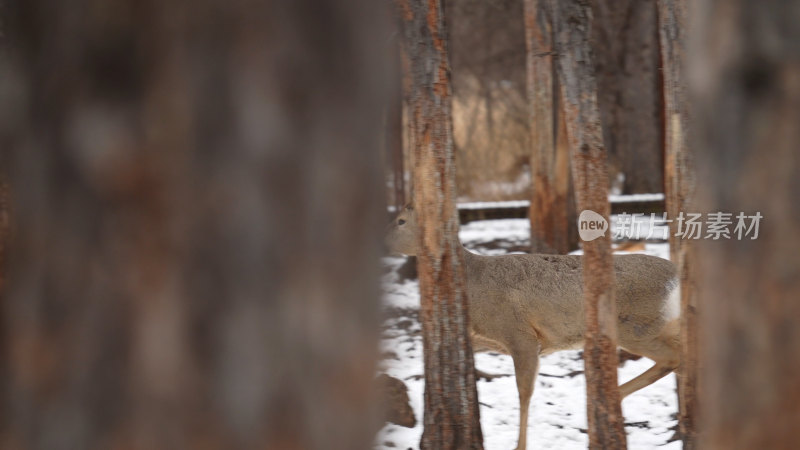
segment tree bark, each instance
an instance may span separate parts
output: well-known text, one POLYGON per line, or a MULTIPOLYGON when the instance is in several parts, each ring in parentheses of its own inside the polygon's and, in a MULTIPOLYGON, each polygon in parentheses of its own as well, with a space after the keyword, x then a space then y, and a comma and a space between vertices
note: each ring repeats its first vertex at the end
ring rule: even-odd
POLYGON ((3 167, 0 171, 0 299, 4 299, 7 265, 7 257, 8 241, 10 237, 10 216, 11 212, 10 197, 10 189, 7 181, 8 177, 6 171, 8 167, 3 167))
MULTIPOLYGON (((556 3, 556 49, 558 53, 558 66, 564 101, 567 130, 572 156, 572 166, 578 210, 592 210, 608 220, 610 213, 605 152, 597 98, 592 51, 589 45, 592 12, 587 0, 561 0, 556 3)), ((584 355, 587 384, 587 412, 589 429, 590 449, 626 449, 626 441, 617 380, 617 354, 616 307, 614 297, 614 279, 610 231, 594 241, 583 242, 583 286, 585 298, 586 337, 584 355)))
POLYGON ((382 36, 386 25, 379 7, 369 0, 268 2, 137 0, 55 2, 39 0, 3 1, 10 51, 0 61, 0 142, 7 143, 14 210, 7 295, 1 304, 0 448, 59 449, 122 448, 128 449, 261 448, 355 449, 372 447, 372 387, 377 349, 378 244, 385 217, 381 166, 377 149, 384 93, 382 36))
POLYGON ((404 23, 405 47, 409 55, 412 96, 411 110, 414 132, 414 173, 415 203, 420 229, 420 251, 417 256, 419 270, 425 370, 425 394, 424 429, 420 446, 424 449, 480 449, 482 444, 473 356, 469 335, 469 317, 460 244, 458 238, 453 147, 450 76, 447 38, 441 1, 400 0, 399 10, 404 23))
POLYGON ((686 5, 684 0, 658 0, 660 40, 663 70, 665 117, 665 172, 664 177, 666 206, 670 232, 670 258, 676 264, 680 279, 681 299, 681 366, 679 373, 680 412, 679 417, 679 433, 683 441, 685 450, 697 449, 696 437, 698 357, 697 350, 697 312, 695 278, 696 265, 694 261, 693 241, 677 238, 678 226, 676 219, 680 212, 694 212, 693 195, 695 186, 688 146, 688 108, 686 95, 685 56, 686 5))
POLYGON ((392 60, 391 71, 394 75, 390 77, 392 84, 390 92, 391 96, 386 108, 386 142, 387 159, 389 164, 393 186, 392 193, 392 202, 395 207, 396 211, 401 211, 406 204, 405 176, 403 132, 403 107, 404 103, 403 82, 398 74, 402 73, 401 51, 399 37, 392 39, 390 52, 392 60))
POLYGON ((621 172, 626 177, 620 186, 623 193, 661 192, 663 188, 663 152, 661 79, 659 74, 658 31, 657 10, 654 0, 591 0, 594 23, 590 39, 595 58, 598 92, 598 101, 604 133, 604 141, 609 159, 610 177, 617 184, 616 175, 621 172))
POLYGON ((531 161, 532 183, 532 197, 529 215, 531 226, 531 253, 553 253, 566 254, 578 244, 570 239, 569 184, 569 148, 564 134, 560 133, 564 127, 558 96, 554 62, 552 12, 551 0, 525 0, 524 7, 527 59, 527 86, 530 116, 532 143, 531 161))
POLYGON ((701 383, 702 449, 795 448, 800 420, 800 328, 796 323, 800 314, 800 217, 798 210, 800 160, 796 151, 800 145, 800 57, 799 0, 772 0, 760 2, 703 0, 697 3, 690 16, 696 24, 689 59, 694 124, 692 136, 698 138, 698 195, 707 211, 732 212, 734 225, 738 214, 763 215, 757 239, 749 237, 702 241, 697 253, 702 275, 700 298, 703 312, 701 316, 701 353, 704 362, 701 383))

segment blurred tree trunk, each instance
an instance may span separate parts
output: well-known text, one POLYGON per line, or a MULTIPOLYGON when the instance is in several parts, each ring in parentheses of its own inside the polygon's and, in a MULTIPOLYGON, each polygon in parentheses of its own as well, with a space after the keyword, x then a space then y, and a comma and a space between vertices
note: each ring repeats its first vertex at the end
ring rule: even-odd
MULTIPOLYGON (((412 171, 415 166, 415 147, 416 143, 415 130, 416 122, 412 114, 413 89, 411 71, 411 63, 409 51, 406 47, 408 43, 404 34, 399 37, 399 44, 402 96, 402 130, 403 136, 402 140, 403 164, 404 170, 412 171)), ((411 173, 405 188, 406 200, 406 204, 412 204, 415 197, 413 172, 411 173)), ((395 14, 398 19, 398 28, 402 31, 405 25, 405 12, 398 8, 404 3, 400 0, 395 0, 395 14)))
MULTIPOLYGON (((578 210, 591 210, 609 219, 608 183, 605 152, 597 100, 597 87, 595 81, 592 51, 588 43, 592 25, 590 5, 587 0, 559 0, 555 9, 556 46, 559 74, 562 86, 568 135, 572 154, 572 166, 578 210)), ((611 234, 608 230, 602 237, 583 243, 583 286, 585 298, 586 337, 584 355, 587 384, 587 412, 589 429, 590 449, 626 449, 626 439, 617 383, 617 339, 613 265, 611 249, 611 234)))
POLYGON ((665 172, 664 177, 666 206, 670 230, 670 259, 676 264, 680 279, 681 299, 681 319, 682 363, 679 372, 680 413, 679 418, 679 433, 683 440, 685 450, 696 449, 697 383, 698 369, 696 313, 695 265, 692 241, 675 237, 679 227, 676 219, 680 212, 695 212, 692 199, 695 186, 687 143, 688 121, 684 63, 685 44, 686 8, 685 0, 658 0, 660 40, 663 70, 665 117, 665 172))
POLYGON ((717 241, 705 240, 698 251, 703 277, 700 297, 704 313, 701 317, 703 369, 701 400, 702 447, 712 449, 796 448, 800 415, 800 265, 800 186, 797 175, 800 171, 800 63, 800 0, 769 0, 760 2, 703 0, 698 2, 691 15, 697 26, 687 67, 692 68, 693 136, 698 136, 699 197, 709 211, 733 213, 733 231, 740 215, 763 215, 757 239, 751 235, 717 241))
POLYGON ((0 135, 9 144, 11 184, 15 210, 7 295, 2 304, 1 447, 41 449, 139 448, 148 449, 261 448, 355 449, 372 447, 371 394, 377 339, 377 248, 383 223, 382 178, 378 155, 381 109, 386 99, 383 84, 382 12, 372 1, 229 2, 218 0, 152 2, 135 0, 58 2, 38 0, 10 0, 3 3, 11 53, 0 62, 0 135))
MULTIPOLYGON (((4 299, 7 265, 7 256, 8 240, 10 237, 10 216, 11 212, 10 197, 10 189, 7 181, 8 177, 6 172, 7 168, 5 164, 0 169, 0 300, 4 299)), ((4 163, 3 158, 0 158, 4 163)))
POLYGON ((614 183, 618 170, 626 176, 621 186, 624 193, 663 192, 663 154, 662 113, 663 103, 661 87, 657 11, 655 0, 591 0, 594 23, 590 39, 595 58, 598 93, 598 101, 604 133, 604 141, 609 159, 610 175, 614 183))
POLYGON ((392 202, 398 212, 406 205, 405 182, 405 176, 403 132, 403 115, 404 97, 402 81, 398 74, 402 73, 401 68, 401 61, 400 36, 392 38, 390 45, 390 55, 391 61, 390 76, 391 84, 389 101, 386 108, 386 148, 393 186, 392 202))
POLYGON ((574 208, 569 208, 570 183, 569 164, 569 149, 564 132, 563 113, 559 100, 553 55, 552 5, 550 0, 525 0, 524 10, 527 56, 527 82, 532 142, 531 165, 532 179, 532 197, 529 215, 531 226, 531 253, 553 253, 566 254, 578 245, 570 239, 570 216, 574 215, 574 208))
POLYGON ((419 270, 425 370, 425 397, 424 429, 420 446, 424 449, 482 449, 482 441, 473 356, 469 334, 469 321, 461 246, 458 239, 459 218, 456 210, 455 175, 454 170, 450 75, 447 38, 441 1, 401 0, 398 2, 410 64, 411 92, 411 116, 413 121, 415 162, 414 171, 415 203, 420 229, 420 251, 417 256, 419 270))

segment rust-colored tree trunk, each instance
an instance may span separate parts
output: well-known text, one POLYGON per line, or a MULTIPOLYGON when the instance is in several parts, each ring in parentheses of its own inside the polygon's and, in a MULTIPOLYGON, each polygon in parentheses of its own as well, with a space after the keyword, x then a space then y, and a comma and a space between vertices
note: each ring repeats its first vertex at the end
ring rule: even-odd
POLYGON ((415 205, 420 228, 420 250, 417 256, 419 270, 425 371, 425 394, 424 429, 420 446, 424 449, 480 449, 482 444, 473 356, 469 335, 469 321, 461 247, 458 238, 459 221, 455 203, 456 196, 453 151, 450 75, 447 38, 441 1, 401 0, 399 11, 403 19, 403 29, 409 58, 412 95, 411 114, 414 130, 414 173, 415 205))
POLYGON ((800 419, 800 256, 800 194, 798 149, 800 145, 800 27, 800 0, 772 0, 757 2, 742 0, 702 0, 692 9, 692 22, 697 24, 687 67, 691 68, 692 138, 697 137, 698 197, 707 211, 733 213, 732 239, 703 240, 697 251, 702 277, 700 281, 702 378, 701 383, 701 447, 711 449, 796 449, 800 419), (749 216, 762 215, 757 239, 752 239, 754 230, 740 240, 734 231, 740 213, 749 216))
POLYGON ((9 449, 366 449, 373 440, 371 388, 377 350, 378 244, 384 221, 382 172, 377 153, 384 95, 382 40, 386 24, 373 0, 312 0, 254 2, 150 0, 78 1, 4 0, 3 25, 11 50, 0 59, 0 141, 8 158, 14 209, 7 290, 0 309, 2 335, 0 378, 0 448, 9 449))
MULTIPOLYGON (((592 210, 608 220, 610 213, 606 159, 597 99, 592 52, 589 43, 591 28, 591 10, 587 0, 559 0, 555 9, 556 39, 559 75, 561 80, 568 136, 572 155, 572 166, 578 210, 592 210)), ((583 244, 583 286, 585 298, 586 337, 584 355, 587 384, 587 408, 590 449, 626 449, 626 441, 617 380, 617 342, 615 293, 610 231, 601 237, 583 244)))
POLYGON ((678 380, 680 397, 679 432, 684 444, 684 450, 696 449, 697 386, 698 368, 697 342, 696 267, 693 257, 693 242, 676 237, 678 230, 677 218, 680 212, 688 213, 694 212, 692 198, 694 190, 693 170, 688 149, 688 109, 686 94, 685 56, 686 12, 685 0, 658 0, 660 39, 664 83, 665 169, 664 180, 667 215, 670 220, 670 257, 677 267, 680 279, 681 299, 681 362, 678 380))
POLYGON ((654 0, 589 0, 592 6, 594 23, 590 39, 594 54, 598 91, 598 104, 604 129, 604 142, 609 159, 610 176, 614 181, 619 171, 626 177, 620 187, 624 193, 659 192, 663 189, 663 169, 662 98, 659 59, 657 10, 654 0))
POLYGON ((529 215, 531 226, 531 252, 567 254, 577 244, 570 240, 570 218, 572 211, 568 202, 570 193, 569 150, 564 133, 560 133, 564 128, 555 73, 553 42, 552 5, 550 0, 525 0, 524 11, 527 57, 527 87, 530 110, 532 145, 530 164, 532 175, 532 197, 529 215))

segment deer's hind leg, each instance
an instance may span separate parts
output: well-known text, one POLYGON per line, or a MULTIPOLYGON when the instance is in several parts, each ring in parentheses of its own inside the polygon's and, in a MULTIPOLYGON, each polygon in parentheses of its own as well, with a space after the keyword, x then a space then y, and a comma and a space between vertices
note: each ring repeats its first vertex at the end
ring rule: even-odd
POLYGON ((623 398, 630 394, 651 384, 672 372, 677 368, 677 364, 673 365, 668 363, 660 362, 656 362, 656 364, 646 371, 633 379, 623 384, 619 388, 621 398, 623 398))
MULTIPOLYGON (((497 341, 472 333, 471 338, 473 350, 475 353, 487 351, 494 351, 503 354, 510 354, 509 350, 501 343, 497 341)), ((507 374, 491 374, 476 368, 475 367, 476 379, 484 379, 488 381, 491 381, 496 378, 511 376, 507 374)))
POLYGON ((655 382, 678 368, 680 361, 680 343, 678 337, 670 325, 661 334, 650 341, 633 345, 623 345, 623 348, 632 353, 647 357, 655 361, 655 365, 643 373, 618 387, 622 398, 655 382))

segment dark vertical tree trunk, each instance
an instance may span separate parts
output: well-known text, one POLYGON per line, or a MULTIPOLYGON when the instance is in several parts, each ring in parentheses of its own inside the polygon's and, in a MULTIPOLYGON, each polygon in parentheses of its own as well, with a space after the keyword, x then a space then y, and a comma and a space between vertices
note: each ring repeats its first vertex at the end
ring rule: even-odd
MULTIPOLYGON (((608 220, 610 213, 606 159, 599 113, 592 52, 589 43, 591 28, 591 9, 587 0, 561 0, 557 2, 555 18, 559 76, 561 80, 568 136, 572 155, 572 164, 578 210, 592 210, 608 220)), ((617 383, 616 307, 614 297, 614 279, 610 232, 606 232, 602 237, 583 243, 583 285, 585 300, 586 337, 584 356, 587 384, 587 408, 590 449, 626 449, 626 440, 617 383)))
MULTIPOLYGON (((402 82, 399 75, 392 76, 391 97, 387 105, 386 120, 386 141, 387 158, 391 171, 391 177, 393 185, 392 202, 398 212, 406 205, 404 152, 403 133, 403 112, 404 98, 402 82)), ((392 60, 391 73, 396 74, 401 74, 401 60, 400 37, 392 39, 390 55, 392 60)))
POLYGON ((598 92, 598 101, 604 133, 604 141, 609 158, 612 180, 620 171, 626 176, 622 187, 624 193, 659 192, 663 189, 663 167, 662 100, 659 70, 659 59, 657 10, 654 0, 591 0, 594 16, 591 43, 595 56, 598 92))
POLYGON ((473 356, 469 335, 469 321, 460 243, 458 237, 453 149, 450 73, 447 38, 441 1, 399 0, 399 11, 404 23, 405 47, 409 55, 412 96, 411 110, 414 132, 414 173, 415 205, 420 228, 420 251, 417 256, 419 270, 425 370, 425 397, 424 429, 420 446, 424 449, 480 449, 482 444, 473 356))
POLYGON ((9 186, 7 181, 8 177, 5 166, 0 169, 0 300, 2 300, 5 287, 7 264, 7 255, 8 241, 10 237, 10 217, 11 211, 9 186))
MULTIPOLYGON (((402 104, 401 118, 402 126, 402 140, 403 164, 404 170, 413 171, 415 154, 416 138, 415 128, 416 122, 413 116, 412 103, 414 93, 411 69, 411 57, 407 46, 409 42, 407 41, 404 30, 407 17, 407 11, 400 8, 404 3, 399 0, 395 1, 395 14, 399 18, 398 27, 403 34, 399 39, 400 64, 401 68, 402 104)), ((414 177, 412 172, 405 187, 406 203, 413 203, 414 196, 414 177)))
POLYGON ((683 440, 685 450, 696 449, 697 370, 698 364, 696 325, 697 317, 693 241, 677 238, 678 226, 677 218, 680 212, 688 213, 694 211, 692 200, 694 189, 694 181, 688 149, 688 106, 686 102, 685 47, 686 6, 684 0, 658 0, 660 40, 664 82, 665 170, 664 178, 666 207, 668 218, 673 220, 670 224, 670 258, 677 266, 681 285, 681 318, 682 362, 679 374, 680 409, 679 422, 679 433, 683 440))
POLYGON ((698 196, 708 211, 733 213, 732 232, 738 222, 737 215, 762 216, 757 239, 751 235, 716 241, 704 240, 697 253, 702 270, 701 354, 703 359, 701 386, 702 448, 721 449, 796 448, 800 417, 800 265, 800 194, 798 149, 800 145, 800 27, 800 0, 771 0, 758 2, 703 0, 693 8, 692 21, 696 23, 688 65, 692 71, 693 126, 691 135, 698 138, 698 196))
POLYGON ((8 142, 14 211, 7 296, 3 299, 0 448, 61 449, 120 448, 210 448, 353 449, 371 447, 371 394, 377 339, 377 245, 384 220, 378 132, 385 95, 383 84, 383 13, 370 0, 266 2, 136 0, 55 2, 39 0, 3 1, 11 52, 0 60, 0 142, 8 142))
POLYGON ((555 75, 556 87, 555 92, 559 106, 557 113, 556 164, 555 168, 557 183, 557 191, 562 192, 567 191, 565 206, 566 210, 567 232, 568 251, 572 251, 579 248, 579 239, 577 223, 578 214, 577 211, 577 202, 572 167, 572 160, 567 130, 567 123, 566 114, 561 92, 562 88, 558 78, 558 74, 556 71, 555 75))
POLYGON ((576 244, 570 240, 569 224, 570 209, 568 203, 570 178, 569 173, 569 151, 565 136, 559 133, 563 126, 557 92, 557 79, 555 72, 553 44, 552 5, 550 0, 525 0, 524 11, 527 57, 527 87, 531 122, 532 149, 530 163, 532 175, 532 197, 529 215, 531 226, 531 251, 535 253, 554 253, 567 254, 576 244))

